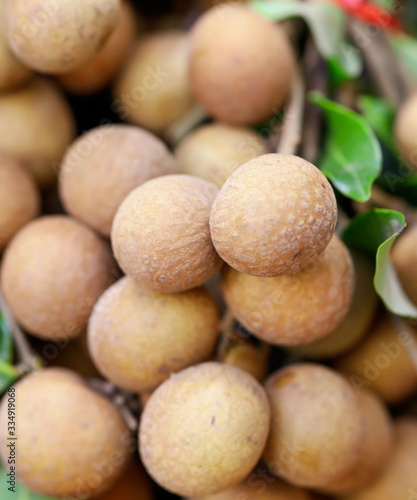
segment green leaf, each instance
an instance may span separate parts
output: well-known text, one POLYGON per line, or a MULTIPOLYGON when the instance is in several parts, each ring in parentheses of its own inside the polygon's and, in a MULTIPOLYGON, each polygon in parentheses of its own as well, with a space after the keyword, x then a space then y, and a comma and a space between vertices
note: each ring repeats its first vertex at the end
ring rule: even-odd
MULTIPOLYGON (((12 486, 7 482, 9 478, 7 475, 9 471, 0 466, 0 482, 1 500, 54 500, 53 498, 39 495, 30 491, 17 482, 13 492, 8 489, 12 486)), ((18 478, 19 471, 17 467, 17 480, 18 478)))
POLYGON ((383 98, 366 95, 362 95, 359 99, 359 107, 364 117, 368 122, 380 140, 394 152, 397 153, 397 148, 393 138, 395 118, 396 114, 395 109, 389 101, 383 98))
POLYGON ((21 375, 20 371, 14 366, 4 361, 0 360, 0 394, 4 394, 7 390, 21 375))
POLYGON ((328 131, 324 152, 319 165, 324 174, 332 181, 337 189, 346 196, 357 201, 366 201, 370 198, 372 185, 381 172, 382 166, 382 152, 378 141, 369 125, 364 118, 346 107, 327 99, 319 93, 311 93, 310 100, 321 107, 325 113, 327 119, 328 131))
POLYGON ((13 338, 11 330, 0 310, 0 360, 8 362, 12 361, 13 355, 13 338))
POLYGON ((416 39, 403 34, 397 34, 389 36, 390 42, 397 56, 404 64, 409 70, 413 76, 417 78, 417 41, 416 39))
POLYGON ((352 219, 344 231, 343 236, 345 243, 363 252, 376 258, 376 267, 374 279, 375 290, 383 301, 387 309, 397 315, 412 318, 417 318, 417 308, 409 299, 402 287, 390 258, 390 251, 393 244, 406 225, 404 215, 394 210, 374 209, 359 215, 352 219))
POLYGON ((359 52, 344 42, 347 19, 342 9, 328 2, 301 2, 274 0, 252 0, 249 5, 255 10, 265 16, 276 21, 280 21, 295 17, 301 17, 307 24, 311 32, 318 50, 324 58, 328 61, 330 73, 335 84, 358 77, 362 73, 363 65, 359 52))

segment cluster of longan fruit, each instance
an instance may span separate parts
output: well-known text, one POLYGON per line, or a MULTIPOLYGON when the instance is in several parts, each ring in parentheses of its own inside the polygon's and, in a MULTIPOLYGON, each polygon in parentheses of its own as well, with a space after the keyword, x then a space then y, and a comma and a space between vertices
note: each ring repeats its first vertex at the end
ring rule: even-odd
MULTIPOLYGON (((417 419, 410 416, 393 419, 387 406, 402 403, 417 392, 417 372, 408 348, 417 338, 413 327, 404 334, 386 313, 375 320, 379 302, 373 288, 373 268, 367 258, 348 249, 335 231, 338 211, 334 189, 318 168, 297 155, 273 153, 269 143, 251 127, 268 119, 288 101, 298 59, 284 29, 242 4, 219 4, 203 12, 189 32, 168 28, 149 31, 127 0, 4 0, 0 7, 0 288, 10 312, 49 367, 29 373, 16 383, 17 479, 38 494, 64 499, 151 499, 149 478, 133 456, 137 447, 145 471, 165 490, 191 500, 311 500, 326 495, 347 500, 410 500, 417 489, 417 419), (63 92, 90 95, 112 84, 112 110, 129 123, 104 123, 76 137, 74 117, 63 92), (168 143, 198 109, 213 119, 187 129, 176 144, 168 143), (288 360, 268 369, 271 352, 288 360), (129 424, 137 412, 140 421, 138 430, 129 424)), ((394 248, 393 261, 410 298, 417 303, 416 270, 416 230, 411 229, 394 248)), ((6 393, 0 406, 0 454, 7 469, 8 405, 6 393)), ((398 120, 399 135, 409 117, 404 110, 398 120)))

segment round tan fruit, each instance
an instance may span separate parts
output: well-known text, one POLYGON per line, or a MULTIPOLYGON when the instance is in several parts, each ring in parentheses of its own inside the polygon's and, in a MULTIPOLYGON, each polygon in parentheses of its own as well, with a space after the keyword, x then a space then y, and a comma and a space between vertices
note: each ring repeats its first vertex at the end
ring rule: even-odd
POLYGON ((270 410, 264 390, 253 377, 239 369, 227 364, 211 362, 193 366, 173 375, 152 393, 143 411, 139 432, 140 453, 145 467, 152 477, 166 490, 185 496, 200 496, 218 492, 242 481, 250 472, 260 458, 269 430, 270 410))
POLYGON ((214 123, 200 127, 182 140, 175 151, 175 156, 178 162, 178 166, 181 173, 192 175, 203 178, 220 188, 232 173, 243 164, 252 159, 268 152, 266 145, 258 135, 248 128, 232 126, 219 123, 214 123))
POLYGON ((97 299, 113 280, 113 262, 108 245, 89 229, 77 221, 65 216, 47 216, 31 222, 18 232, 6 249, 1 268, 1 286, 4 296, 17 320, 32 334, 41 338, 56 340, 65 340, 79 335, 85 328, 90 314, 97 299))
POLYGON ((324 489, 328 492, 337 495, 345 494, 351 492, 357 491, 372 483, 379 476, 386 466, 391 458, 394 444, 394 431, 390 415, 385 405, 379 397, 367 389, 363 389, 358 396, 361 409, 364 416, 364 424, 365 432, 363 442, 363 446, 359 460, 355 468, 344 479, 338 479, 334 484, 330 484, 324 489))
POLYGON ((417 170, 417 136, 415 130, 416 122, 415 118, 417 111, 417 93, 413 93, 401 107, 397 115, 395 125, 394 133, 397 146, 401 154, 407 163, 407 164, 411 166, 413 170, 417 170))
POLYGON ((209 218, 211 207, 218 190, 207 181, 186 175, 170 175, 151 180, 140 186, 130 193, 120 206, 114 220, 111 237, 115 257, 123 271, 145 286, 156 291, 167 292, 175 292, 184 291, 200 285, 218 271, 222 263, 211 242, 209 227, 209 218))
POLYGON ((216 304, 203 287, 176 294, 164 294, 148 291, 128 277, 124 277, 105 292, 96 304, 90 319, 88 329, 89 350, 98 369, 105 377, 124 389, 134 392, 152 391, 172 373, 198 362, 206 360, 213 350, 217 339, 219 319, 216 304))
POLYGON ((162 33, 152 34, 141 40, 115 86, 113 108, 122 119, 142 126, 156 133, 162 133, 168 127, 181 118, 192 108, 193 101, 188 81, 188 39, 187 34, 177 31, 167 31, 162 33))
POLYGON ((288 366, 271 375, 264 386, 270 401, 272 415, 271 430, 264 453, 264 459, 271 470, 277 475, 295 485, 303 487, 321 488, 331 482, 342 480, 357 466, 363 446, 364 420, 357 397, 347 381, 337 373, 322 365, 302 363, 288 366))
POLYGON ((0 153, 0 253, 16 233, 20 229, 27 223, 38 215, 40 208, 40 196, 37 188, 30 174, 18 164, 19 163, 5 155, 0 153))
POLYGON ((225 299, 234 316, 241 322, 243 326, 256 336, 269 343, 281 345, 303 345, 323 338, 335 329, 342 321, 349 309, 354 288, 355 279, 353 265, 348 250, 338 237, 334 236, 329 244, 316 261, 307 268, 293 275, 281 275, 274 278, 257 277, 242 273, 225 265, 222 271, 222 286, 225 299))
POLYGON ((399 331, 388 317, 383 316, 367 336, 352 350, 337 361, 336 367, 347 376, 355 389, 360 392, 364 386, 377 392, 387 404, 396 404, 402 402, 417 391, 417 373, 415 365, 408 351, 409 346, 417 342, 417 333, 414 328, 409 331, 399 331))
MULTIPOLYGON (((63 498, 89 498, 108 488, 120 476, 128 462, 131 451, 132 441, 125 423, 114 406, 106 399, 95 393, 84 384, 81 378, 69 371, 55 368, 32 373, 14 385, 15 411, 15 422, 18 433, 16 452, 16 460, 19 470, 19 482, 37 494, 63 498)), ((2 399, 0 410, 0 449, 2 460, 6 465, 10 452, 7 428, 8 416, 8 397, 2 399)))
POLYGON ((242 272, 257 276, 273 277, 278 275, 295 273, 305 268, 317 259, 326 247, 333 234, 337 217, 337 208, 333 189, 323 174, 312 164, 300 158, 291 155, 269 154, 251 160, 234 172, 222 187, 213 205, 210 220, 211 234, 214 246, 221 257, 232 267, 242 272))
POLYGON ((75 135, 75 123, 70 107, 57 87, 46 79, 36 78, 28 85, 13 92, 0 95, 0 151, 14 157, 33 174, 38 184, 42 187, 47 187, 55 182, 57 167, 67 147, 75 135))
POLYGON ((398 239, 392 250, 392 261, 404 289, 411 300, 417 305, 417 225, 409 229, 402 235, 398 239))
POLYGON ((114 29, 104 46, 94 58, 80 67, 68 73, 65 73, 57 77, 60 84, 69 92, 76 94, 92 94, 102 89, 112 82, 120 70, 128 55, 130 50, 134 43, 136 32, 136 16, 132 6, 129 0, 122 0, 121 5, 120 17, 114 29))
POLYGON ((212 8, 202 15, 193 28, 191 36, 190 79, 192 89, 197 99, 208 112, 218 120, 237 125, 251 125, 267 119, 284 104, 289 94, 294 73, 295 64, 292 48, 282 28, 242 5, 228 3, 223 6, 219 5, 212 8))
POLYGON ((290 350, 300 356, 310 359, 315 359, 330 358, 338 356, 352 349, 364 336, 370 329, 374 321, 377 310, 379 304, 379 300, 373 284, 374 266, 368 258, 357 252, 351 252, 352 259, 354 264, 356 280, 355 289, 352 302, 349 311, 339 326, 327 336, 321 340, 293 348, 290 350))
POLYGON ((343 500, 415 500, 417 491, 417 477, 416 473, 417 453, 417 419, 409 417, 399 419, 395 425, 395 442, 394 449, 387 467, 379 477, 372 484, 356 493, 343 497, 343 500))
POLYGON ((67 211, 104 235, 110 236, 113 219, 119 206, 127 195, 135 188, 152 178, 176 172, 175 160, 163 142, 152 134, 137 127, 117 124, 98 127, 89 131, 76 140, 69 148, 63 160, 60 173, 59 184, 61 198, 67 211))
POLYGON ((120 5, 119 0, 75 0, 51 3, 47 0, 4 0, 6 31, 8 42, 18 58, 29 67, 39 72, 52 73, 64 73, 74 69, 93 59, 104 45, 115 26, 119 17, 120 5))

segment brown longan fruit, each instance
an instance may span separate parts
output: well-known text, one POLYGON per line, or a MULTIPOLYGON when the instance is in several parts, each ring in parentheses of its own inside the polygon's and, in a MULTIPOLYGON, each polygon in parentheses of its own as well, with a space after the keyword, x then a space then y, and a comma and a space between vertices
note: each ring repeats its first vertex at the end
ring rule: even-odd
POLYGON ((274 278, 257 277, 241 273, 226 265, 222 271, 222 287, 225 300, 234 315, 247 330, 268 343, 282 345, 302 345, 323 338, 335 329, 342 321, 349 309, 354 288, 354 268, 347 248, 337 236, 333 236, 332 240, 316 261, 307 268, 293 275, 281 275, 274 278))
POLYGON ((14 89, 26 83, 33 76, 33 72, 19 61, 15 56, 7 43, 4 31, 4 0, 2 0, 0 11, 0 92, 9 91, 14 89))
MULTIPOLYGON (((115 407, 108 400, 89 389, 77 375, 64 369, 53 368, 31 373, 15 384, 15 396, 16 458, 19 482, 36 493, 61 498, 89 498, 100 493, 113 484, 122 473, 127 464, 132 451, 132 439, 124 421, 115 407)), ((8 419, 8 398, 3 398, 0 408, 0 451, 2 460, 6 465, 9 454, 7 425, 8 419)))
POLYGON ((394 430, 390 415, 383 401, 376 394, 364 388, 358 395, 359 402, 364 418, 364 433, 363 446, 359 460, 354 469, 345 478, 336 480, 334 484, 327 485, 325 489, 326 491, 336 495, 340 495, 359 490, 370 484, 381 474, 391 458, 394 444, 394 430))
POLYGON ((63 95, 53 83, 45 79, 36 78, 28 85, 15 91, 0 95, 0 150, 16 159, 33 174, 38 184, 43 188, 48 187, 56 181, 56 168, 66 149, 75 136, 75 121, 71 110, 63 95))
POLYGON ((60 195, 65 208, 71 214, 106 236, 110 236, 113 219, 120 204, 133 189, 151 178, 176 173, 176 163, 171 153, 161 140, 147 131, 133 126, 116 124, 97 127, 80 136, 68 149, 62 163, 59 179, 60 195))
POLYGON ((416 472, 417 456, 417 419, 410 417, 401 417, 395 424, 395 442, 393 451, 387 466, 381 475, 371 484, 366 488, 362 489, 358 492, 343 497, 344 500, 415 500, 417 492, 417 476, 416 472))
POLYGON ((214 301, 203 287, 176 294, 163 294, 146 290, 131 278, 125 277, 105 291, 96 304, 89 321, 88 332, 89 349, 96 366, 103 375, 121 388, 135 392, 152 391, 171 374, 198 362, 206 360, 213 350, 218 336, 219 315, 214 301))
POLYGON ((18 232, 5 251, 1 267, 0 284, 6 300, 18 322, 33 335, 41 338, 53 340, 65 340, 79 335, 85 328, 90 314, 95 303, 101 294, 113 281, 114 265, 108 245, 86 226, 67 216, 46 216, 31 222, 18 232))
POLYGON ((271 430, 264 453, 264 460, 272 472, 293 484, 301 487, 322 488, 330 482, 342 481, 356 467, 363 447, 364 427, 364 418, 357 397, 347 381, 333 370, 318 364, 301 363, 288 366, 276 372, 267 379, 265 387, 271 406, 272 417, 271 430))
POLYGON ((243 164, 252 159, 268 152, 265 142, 253 131, 248 128, 234 126, 218 123, 213 123, 200 127, 192 132, 181 141, 174 152, 181 173, 192 175, 205 179, 220 188, 232 173, 243 164))
POLYGON ((19 163, 0 152, 0 253, 16 233, 20 229, 27 223, 38 215, 40 208, 40 196, 37 188, 31 176, 19 163))
POLYGON ((417 103, 417 92, 411 95, 400 108, 397 114, 395 123, 394 134, 397 146, 401 154, 407 163, 413 170, 417 170, 417 142, 416 125, 417 103))
POLYGON ((269 431, 270 411, 264 390, 252 376, 237 368, 223 363, 209 362, 191 367, 171 376, 152 393, 143 411, 139 431, 139 447, 143 464, 152 477, 167 490, 183 496, 200 496, 218 492, 242 481, 250 472, 260 458, 269 431))
POLYGON ((190 81, 192 89, 197 99, 208 112, 218 120, 237 125, 252 125, 267 119, 284 104, 289 94, 295 69, 295 62, 292 48, 282 28, 249 8, 238 4, 227 4, 213 7, 203 14, 196 23, 191 34, 190 81))
POLYGON ((47 73, 64 73, 74 69, 93 59, 104 45, 116 25, 120 11, 120 0, 75 0, 52 3, 48 0, 5 0, 4 4, 6 28, 6 35, 10 46, 18 58, 29 67, 37 71, 47 73))
POLYGON ((379 302, 373 283, 374 271, 374 266, 368 258, 357 252, 350 251, 355 270, 356 283, 352 302, 348 312, 339 326, 327 336, 322 339, 312 343, 292 348, 290 350, 300 356, 310 359, 315 359, 330 358, 338 356, 347 352, 357 344, 370 329, 374 321, 379 302))
POLYGON ((126 120, 159 134, 163 133, 167 128, 189 112, 194 104, 188 81, 188 34, 174 30, 149 35, 140 40, 114 88, 114 95, 113 110, 118 113, 122 120, 126 120))
POLYGON ((355 389, 360 392, 363 387, 372 389, 381 396, 383 400, 389 404, 396 404, 402 402, 417 391, 417 373, 415 365, 408 351, 408 346, 412 343, 417 341, 417 333, 414 328, 409 331, 399 331, 387 316, 382 316, 369 334, 352 350, 340 358, 336 363, 336 368, 345 374, 355 389))
POLYGON ((289 274, 297 272, 314 262, 326 247, 333 234, 337 217, 337 207, 333 189, 323 174, 312 164, 296 156, 276 154, 267 154, 249 161, 233 173, 221 188, 213 206, 210 218, 211 234, 214 246, 221 257, 232 267, 242 272, 257 276, 273 277, 282 274, 289 274))
POLYGON ((392 262, 394 266, 403 287, 408 296, 413 303, 417 305, 417 226, 412 226, 404 234, 399 237, 394 246, 391 254, 392 262))
POLYGON ((136 16, 130 0, 122 0, 121 5, 120 15, 116 25, 110 36, 105 44, 98 54, 90 61, 78 68, 70 72, 59 75, 57 78, 60 84, 69 92, 76 94, 92 94, 102 89, 112 82, 117 75, 126 59, 135 39, 136 31, 136 16))
POLYGON ((149 289, 168 293, 184 291, 199 286, 218 271, 222 263, 211 242, 209 227, 210 209, 218 191, 211 183, 195 177, 183 175, 169 175, 150 180, 133 190, 121 204, 114 219, 111 235, 112 247, 117 261, 124 272, 149 289))

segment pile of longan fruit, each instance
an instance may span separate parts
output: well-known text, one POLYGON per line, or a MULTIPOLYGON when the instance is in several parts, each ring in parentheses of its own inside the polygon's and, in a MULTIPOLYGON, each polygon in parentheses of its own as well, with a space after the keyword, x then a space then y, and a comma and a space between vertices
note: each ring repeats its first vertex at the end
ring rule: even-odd
MULTIPOLYGON (((46 366, 26 374, 16 382, 17 481, 35 493, 61 499, 151 499, 172 493, 185 498, 212 500, 311 500, 321 498, 352 500, 417 500, 417 418, 408 410, 410 398, 417 393, 417 371, 408 346, 417 340, 413 326, 405 332, 382 308, 373 287, 373 263, 347 247, 335 232, 338 208, 332 185, 315 165, 298 156, 279 152, 254 127, 266 122, 289 102, 300 59, 285 26, 269 21, 244 4, 195 2, 187 31, 179 29, 186 15, 148 21, 126 0, 2 0, 0 7, 0 287, 8 309, 46 366), (74 95, 91 96, 112 88, 111 107, 102 110, 102 123, 76 136, 75 116, 68 100, 74 95), (125 123, 110 123, 110 113, 117 113, 125 123)), ((417 305, 417 229, 410 228, 394 248, 393 261, 406 292, 417 305)), ((415 96, 400 112, 396 127, 397 143, 407 158, 413 157, 414 134, 412 125, 417 106, 415 96)), ((4 467, 8 469, 7 392, 0 406, 0 452, 4 467)))

